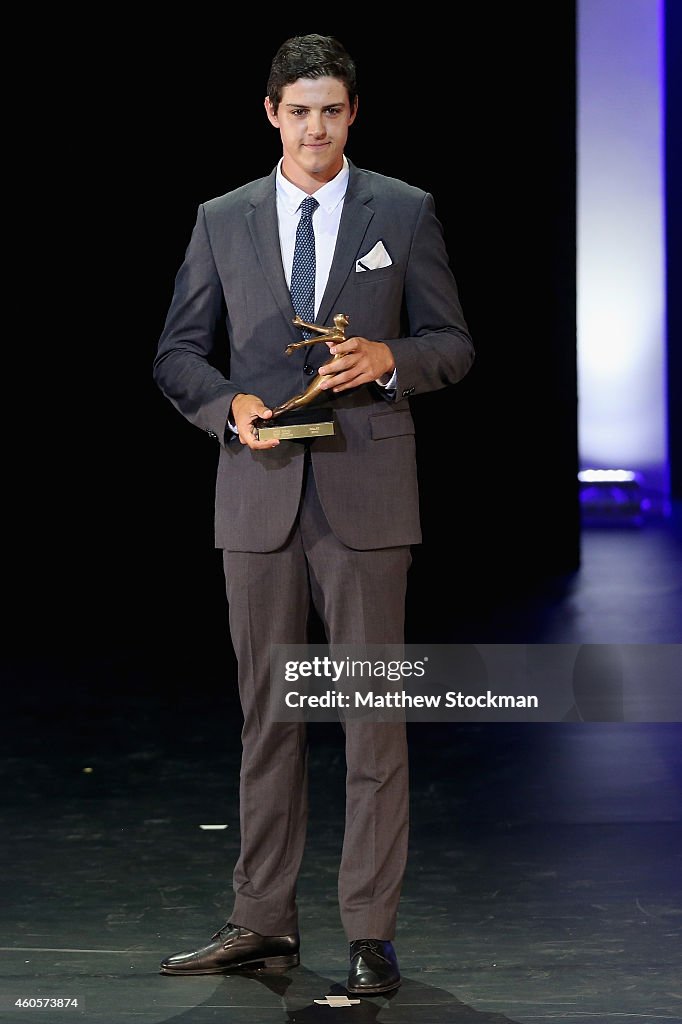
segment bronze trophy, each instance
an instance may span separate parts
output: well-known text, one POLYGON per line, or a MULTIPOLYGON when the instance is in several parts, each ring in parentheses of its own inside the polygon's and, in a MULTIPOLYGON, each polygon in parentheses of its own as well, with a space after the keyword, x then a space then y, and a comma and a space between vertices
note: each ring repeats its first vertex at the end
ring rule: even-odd
MULTIPOLYGON (((271 438, 290 439, 322 436, 334 433, 333 413, 330 408, 320 409, 306 409, 322 392, 321 387, 324 377, 316 373, 315 377, 306 390, 273 407, 273 416, 269 419, 257 419, 254 424, 257 438, 261 440, 271 438)), ((319 336, 288 345, 284 354, 288 356, 298 349, 323 342, 345 341, 345 329, 350 321, 346 314, 336 314, 333 319, 334 327, 325 327, 304 321, 297 315, 292 321, 294 325, 307 330, 316 332, 319 336)), ((341 355, 335 354, 323 365, 330 365, 339 359, 341 355)))

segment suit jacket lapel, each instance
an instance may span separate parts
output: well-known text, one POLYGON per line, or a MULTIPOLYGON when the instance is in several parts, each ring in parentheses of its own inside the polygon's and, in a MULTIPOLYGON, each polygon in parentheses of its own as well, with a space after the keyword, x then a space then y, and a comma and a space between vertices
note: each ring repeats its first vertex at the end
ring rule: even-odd
POLYGON ((350 175, 341 218, 334 255, 326 288, 321 301, 317 316, 317 322, 323 324, 335 313, 344 311, 334 309, 334 305, 350 273, 355 273, 355 261, 368 225, 375 214, 368 204, 373 195, 364 175, 349 161, 350 175))
POLYGON ((251 198, 252 208, 246 217, 256 253, 265 279, 291 331, 298 337, 300 332, 294 328, 291 322, 294 315, 291 297, 286 281, 282 264, 276 202, 276 167, 270 176, 262 180, 255 189, 251 198))

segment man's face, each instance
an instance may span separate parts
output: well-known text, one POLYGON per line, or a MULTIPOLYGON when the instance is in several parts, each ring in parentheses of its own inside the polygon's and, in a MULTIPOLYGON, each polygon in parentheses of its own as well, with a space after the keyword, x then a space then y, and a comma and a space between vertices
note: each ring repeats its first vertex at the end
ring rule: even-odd
POLYGON ((345 84, 332 76, 315 79, 302 78, 284 87, 280 104, 276 114, 268 98, 265 101, 266 112, 271 124, 279 129, 283 147, 283 173, 292 182, 306 191, 313 185, 320 186, 333 178, 340 171, 349 128, 355 119, 358 104, 351 110, 345 84))

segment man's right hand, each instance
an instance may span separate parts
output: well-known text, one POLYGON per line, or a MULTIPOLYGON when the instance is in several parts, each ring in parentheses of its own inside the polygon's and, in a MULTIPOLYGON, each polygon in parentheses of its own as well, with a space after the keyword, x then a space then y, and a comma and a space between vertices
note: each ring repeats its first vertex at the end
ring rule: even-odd
POLYGON ((259 441, 256 436, 254 422, 258 418, 267 419, 272 416, 272 410, 266 407, 258 396, 240 393, 234 397, 231 406, 229 418, 238 430, 239 441, 254 450, 262 450, 276 447, 279 443, 279 439, 270 439, 263 441, 259 441))

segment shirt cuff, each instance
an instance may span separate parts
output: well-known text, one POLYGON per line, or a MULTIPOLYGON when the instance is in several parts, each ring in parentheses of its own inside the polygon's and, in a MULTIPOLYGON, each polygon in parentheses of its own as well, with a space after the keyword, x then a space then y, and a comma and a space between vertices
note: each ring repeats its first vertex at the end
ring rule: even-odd
POLYGON ((380 387, 384 388, 388 390, 395 390, 397 386, 397 368, 394 368, 394 370, 389 381, 386 383, 382 383, 379 379, 374 382, 380 387))

